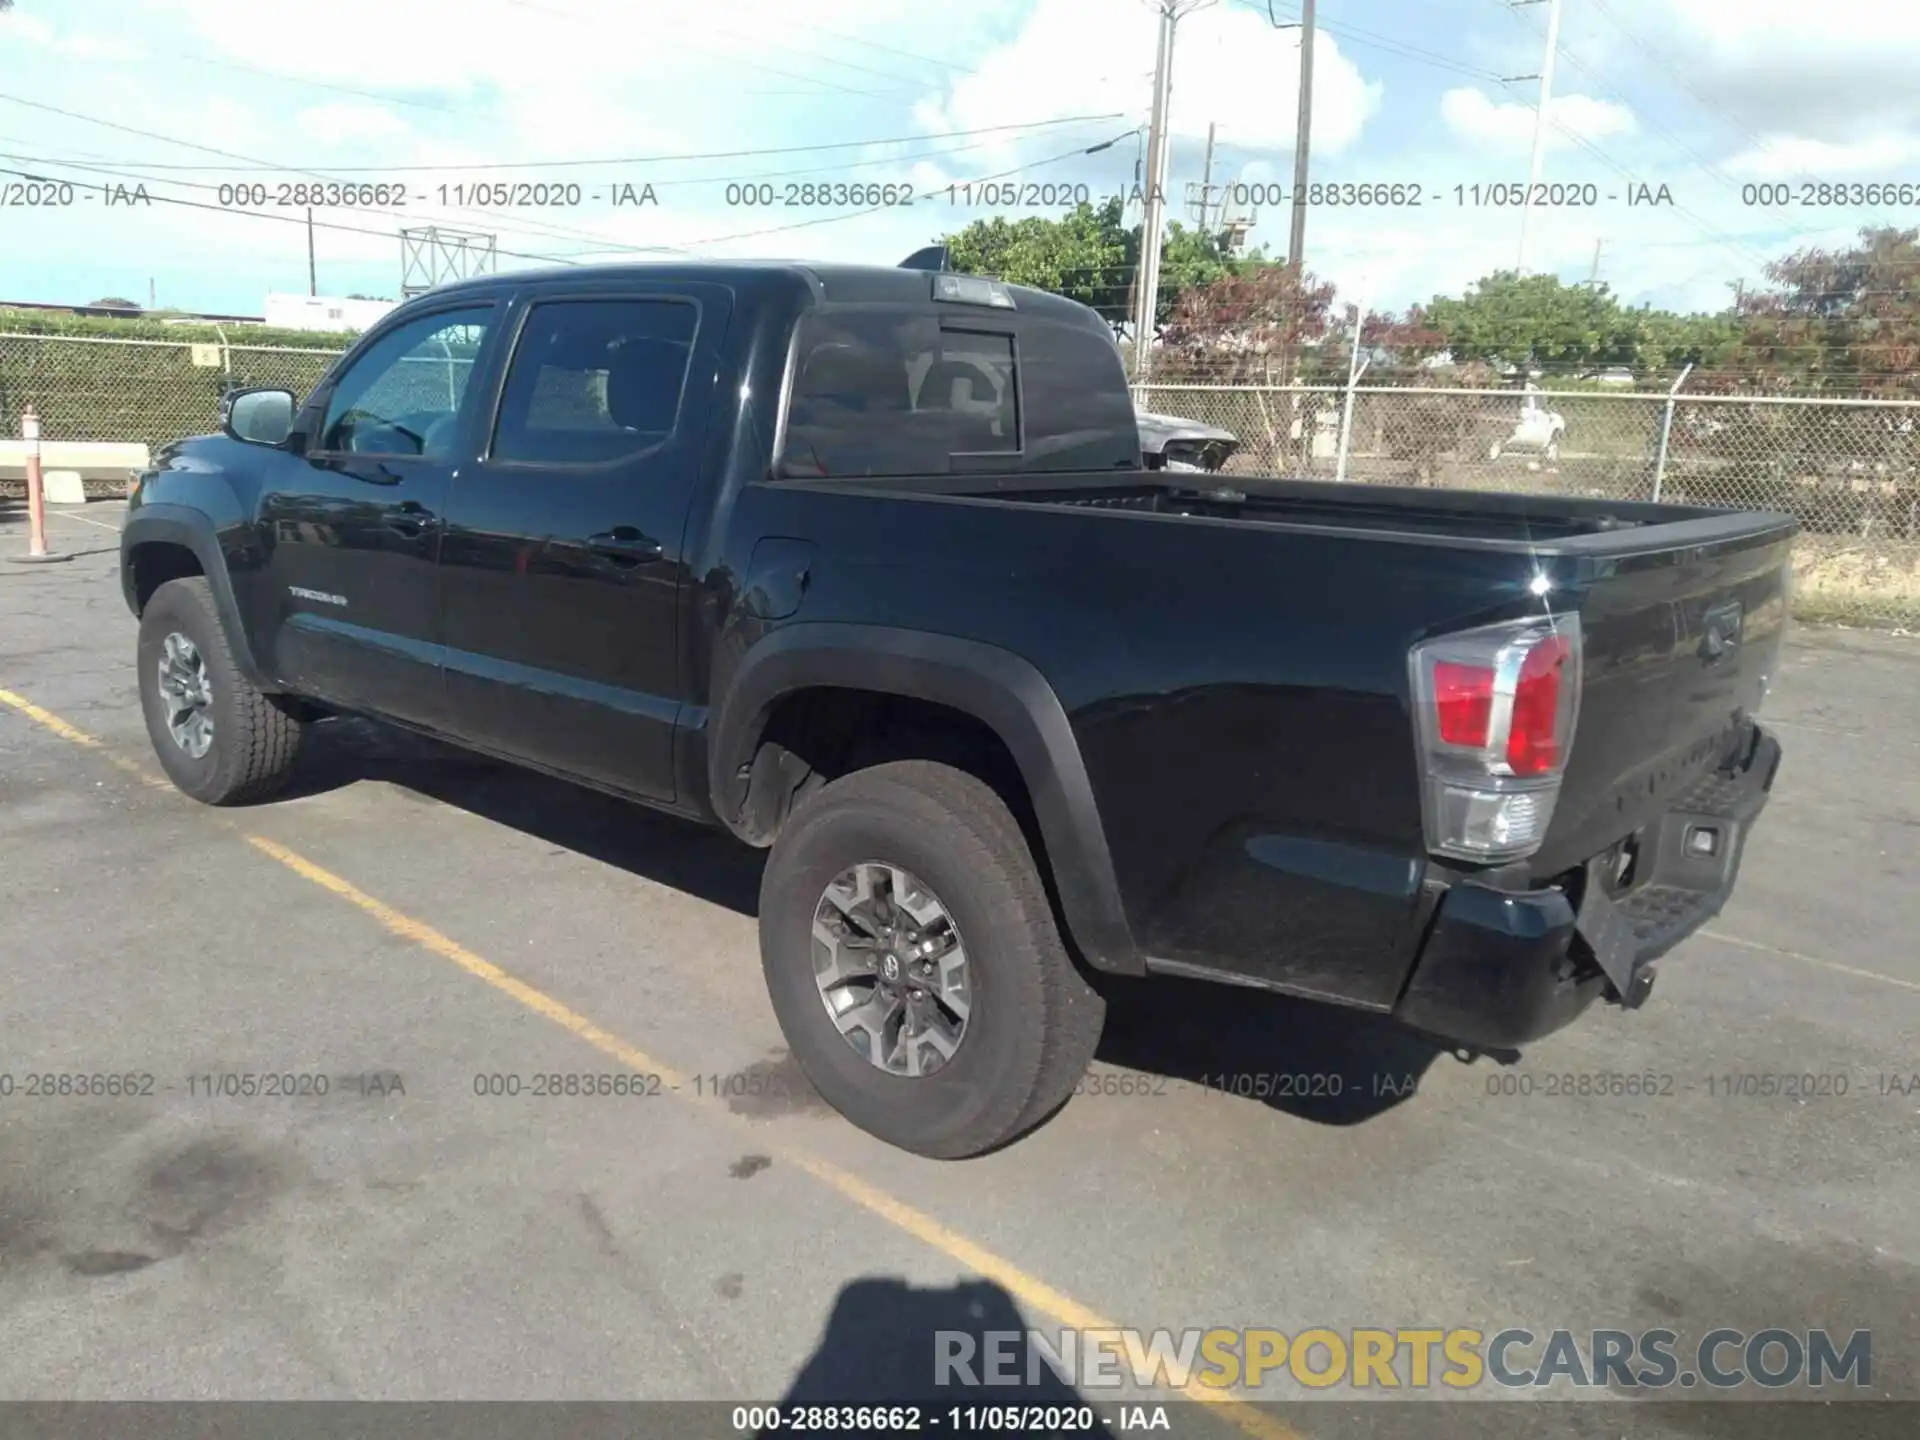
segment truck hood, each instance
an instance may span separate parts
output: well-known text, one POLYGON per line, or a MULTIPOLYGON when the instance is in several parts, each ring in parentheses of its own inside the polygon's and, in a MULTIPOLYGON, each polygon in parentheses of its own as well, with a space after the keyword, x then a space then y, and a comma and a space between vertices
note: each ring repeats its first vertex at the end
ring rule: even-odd
POLYGON ((1232 432, 1184 417, 1137 410, 1136 417, 1143 451, 1156 454, 1174 441, 1225 442, 1237 445, 1239 440, 1232 432))

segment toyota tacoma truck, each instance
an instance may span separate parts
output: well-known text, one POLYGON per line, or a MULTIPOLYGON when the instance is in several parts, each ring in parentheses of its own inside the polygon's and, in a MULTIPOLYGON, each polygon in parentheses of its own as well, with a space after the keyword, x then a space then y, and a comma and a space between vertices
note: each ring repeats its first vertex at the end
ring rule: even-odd
POLYGON ((1192 976, 1380 1013, 1466 1049, 1510 1051, 1567 1024, 1598 999, 1633 1008, 1646 1000, 1657 960, 1726 901, 1781 752, 1757 723, 1788 612, 1791 518, 1687 506, 1151 472, 1111 331, 1092 310, 1036 289, 919 268, 707 262, 568 269, 460 281, 406 302, 355 344, 304 400, 277 389, 229 393, 215 434, 172 443, 139 479, 122 537, 121 583, 138 622, 138 688, 156 754, 178 788, 214 806, 261 801, 287 779, 310 726, 362 714, 724 829, 768 853, 757 911, 763 973, 792 1055, 826 1100, 873 1135, 930 1157, 969 1157, 1013 1140, 1062 1106, 1095 1052, 1111 976, 1192 976))

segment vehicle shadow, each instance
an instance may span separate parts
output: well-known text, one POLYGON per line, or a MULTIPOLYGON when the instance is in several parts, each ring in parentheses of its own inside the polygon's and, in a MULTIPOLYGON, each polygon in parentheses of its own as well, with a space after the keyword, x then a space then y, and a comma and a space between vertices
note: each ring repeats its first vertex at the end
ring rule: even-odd
MULTIPOLYGON (((1110 1007, 1096 1059, 1108 1065, 1185 1082, 1321 1124, 1340 1126, 1361 1123, 1412 1098, 1429 1066, 1456 1047, 1405 1028, 1382 1016, 1267 992, 1167 976, 1144 980, 1102 976, 1098 981, 1110 1007)), ((752 918, 767 853, 744 845, 728 835, 618 798, 371 721, 343 717, 316 724, 286 795, 316 794, 370 779, 473 814, 752 918)))
MULTIPOLYGON (((949 1429, 948 1411, 955 1406, 1083 1407, 1090 1403, 1041 1358, 1030 1363, 1024 1334, 1036 1327, 1051 1344, 1059 1340, 1056 1330, 1031 1325, 1006 1289, 988 1280, 963 1281, 950 1287, 916 1288, 901 1279, 870 1277, 851 1281, 841 1289, 815 1349, 778 1403, 782 1412, 805 1406, 918 1406, 920 1427, 949 1429), (987 1384, 995 1372, 1006 1378, 987 1384)), ((1057 1433, 1109 1437, 1113 1434, 1096 1413, 1089 1429, 1064 1416, 1057 1433)), ((889 1420, 861 1433, 899 1433, 902 1426, 889 1420)))
POLYGON ((342 716, 316 724, 284 797, 322 793, 366 780, 390 783, 417 796, 454 807, 750 917, 757 914, 757 897, 766 853, 741 844, 723 831, 689 822, 610 795, 370 721, 342 716))
POLYGON ((1384 1016, 1286 995, 1168 976, 1147 980, 1102 980, 1109 1004, 1106 1024, 1096 1057, 1099 1062, 1176 1079, 1321 1124, 1341 1126, 1362 1123, 1414 1097, 1422 1077, 1440 1055, 1460 1052, 1448 1042, 1408 1029, 1384 1016))

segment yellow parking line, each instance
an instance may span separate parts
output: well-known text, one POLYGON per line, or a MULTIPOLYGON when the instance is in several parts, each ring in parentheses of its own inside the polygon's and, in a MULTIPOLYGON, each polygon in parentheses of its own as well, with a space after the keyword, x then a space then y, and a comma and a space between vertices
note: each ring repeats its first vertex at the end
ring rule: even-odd
MULTIPOLYGON (((392 932, 450 961, 634 1070, 659 1075, 667 1085, 702 1109, 734 1119, 719 1100, 689 1096, 689 1077, 643 1052, 552 997, 512 975, 423 922, 413 919, 290 849, 262 836, 247 834, 247 842, 310 881, 346 900, 392 932)), ((1119 1325, 932 1218, 847 1171, 803 1149, 774 1144, 773 1152, 856 1204, 985 1278, 995 1280, 1031 1310, 1046 1315, 1058 1324, 1080 1330, 1119 1330, 1119 1325)), ((1298 1432, 1231 1395, 1192 1382, 1178 1391, 1186 1399, 1227 1407, 1225 1416, 1258 1440, 1300 1440, 1298 1432)))
MULTIPOLYGON (((410 917, 294 851, 263 836, 241 832, 249 845, 307 880, 348 902, 391 932, 452 963, 634 1070, 656 1075, 702 1109, 737 1121, 721 1102, 687 1096, 687 1078, 552 997, 507 972, 426 923, 410 917)), ((836 1165, 795 1146, 771 1146, 781 1158, 827 1185, 843 1197, 979 1275, 999 1283, 1026 1306, 1067 1327, 1084 1330, 1116 1330, 1122 1327, 931 1217, 836 1165)), ((1225 1419, 1256 1440, 1303 1440, 1297 1430, 1235 1395, 1190 1382, 1176 1391, 1182 1398, 1216 1407, 1225 1419)), ((70 742, 101 753, 118 767, 146 777, 142 767, 111 752, 98 740, 10 691, 0 690, 0 700, 70 742)))
POLYGON ((309 881, 333 893, 370 916, 390 932, 448 960, 631 1068, 660 1076, 665 1084, 682 1089, 686 1079, 575 1011, 471 951, 424 922, 411 918, 288 848, 259 835, 246 834, 246 842, 309 881))
POLYGON ((0 703, 4 703, 58 736, 84 748, 104 750, 103 742, 81 731, 67 722, 11 691, 0 689, 0 703))

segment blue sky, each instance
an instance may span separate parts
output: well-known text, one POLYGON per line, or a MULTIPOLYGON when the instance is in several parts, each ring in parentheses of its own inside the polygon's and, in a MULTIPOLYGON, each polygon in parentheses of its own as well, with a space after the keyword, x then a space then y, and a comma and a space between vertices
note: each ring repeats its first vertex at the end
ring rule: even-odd
MULTIPOLYGON (((946 186, 986 178, 1085 186, 1095 196, 1132 189, 1150 97, 1156 22, 1146 0, 988 0, 938 7, 907 0, 330 0, 21 0, 0 22, 0 168, 82 186, 146 186, 149 204, 108 205, 97 187, 61 207, 0 207, 0 299, 84 302, 109 294, 185 308, 259 314, 265 292, 307 288, 306 212, 280 187, 342 181, 390 187, 371 203, 316 211, 320 293, 398 294, 401 225, 439 224, 494 234, 502 268, 567 259, 762 255, 889 262, 981 215, 1053 212, 949 201, 946 186), (729 204, 727 185, 753 181, 784 203, 789 183, 913 185, 912 205, 729 204), (579 187, 580 204, 534 208, 475 205, 450 187, 507 183, 579 187), (606 197, 650 185, 657 204, 614 206, 606 197)), ((1714 308, 1770 258, 1802 245, 1845 241, 1863 224, 1920 224, 1920 207, 1763 206, 1748 186, 1786 182, 1920 182, 1919 8, 1872 0, 1827 0, 1814 27, 1801 0, 1565 0, 1544 179, 1594 187, 1598 204, 1534 212, 1527 265, 1584 280, 1600 245, 1599 276, 1631 301, 1714 308), (1631 206, 1626 195, 1642 183, 1673 203, 1631 206)), ((1547 7, 1494 0, 1322 0, 1315 57, 1314 180, 1419 185, 1422 204, 1312 209, 1306 243, 1309 267, 1378 309, 1451 292, 1518 259, 1520 212, 1458 200, 1453 187, 1524 182, 1534 119, 1539 72, 1547 7)), ((1208 123, 1216 125, 1215 180, 1286 183, 1291 174, 1299 32, 1272 27, 1265 0, 1216 0, 1181 19, 1173 67, 1171 198, 1201 176, 1208 123)), ((1286 208, 1262 208, 1252 238, 1284 249, 1286 208)), ((1276 19, 1297 19, 1298 4, 1274 0, 1276 19)))

